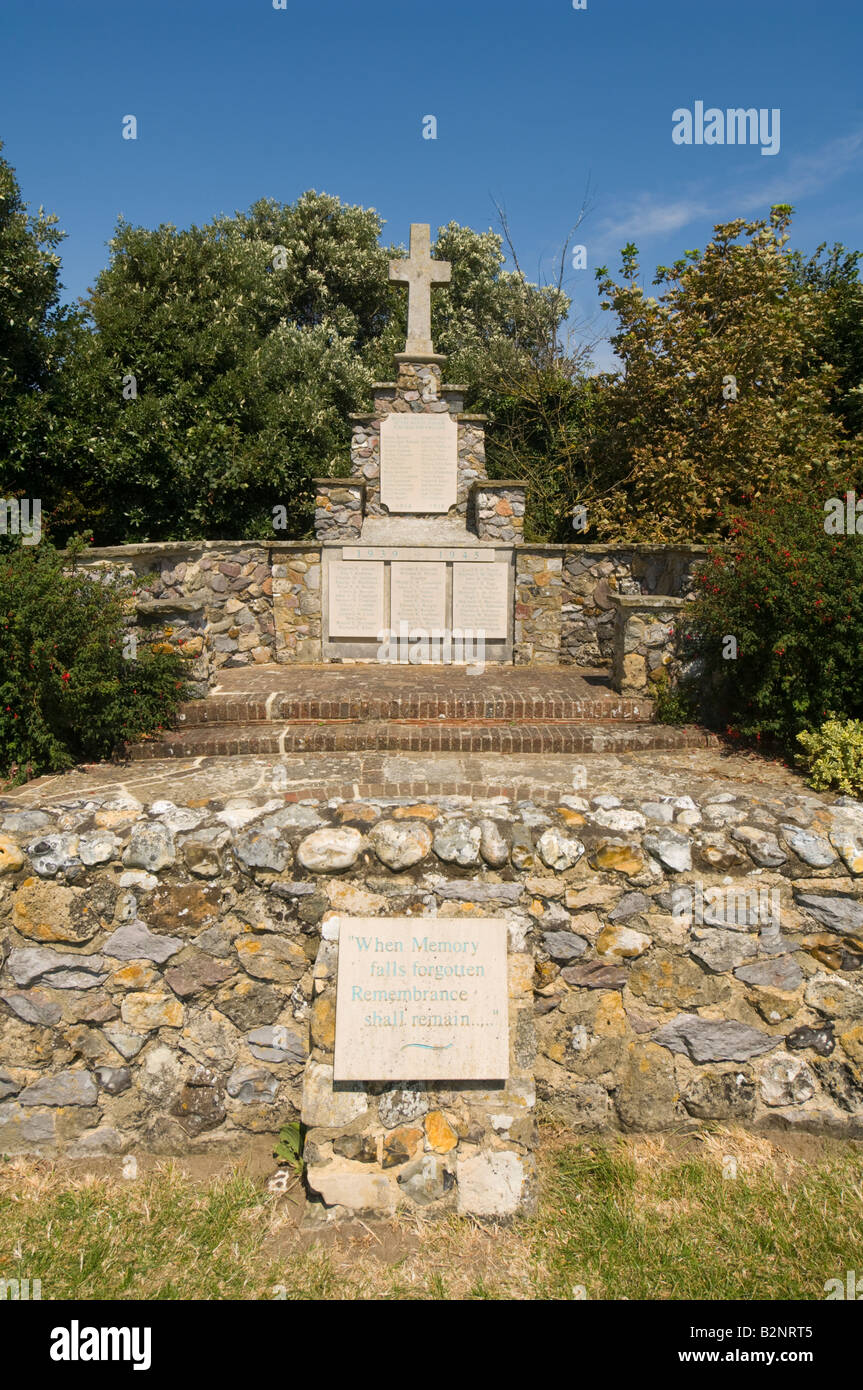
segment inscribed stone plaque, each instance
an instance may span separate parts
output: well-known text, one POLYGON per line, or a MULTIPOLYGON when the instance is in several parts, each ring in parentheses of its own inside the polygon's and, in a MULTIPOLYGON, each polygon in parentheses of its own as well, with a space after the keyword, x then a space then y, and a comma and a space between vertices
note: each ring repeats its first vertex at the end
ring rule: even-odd
POLYGON ((457 501, 457 451, 458 425, 449 413, 393 414, 385 416, 381 426, 381 501, 392 513, 446 513, 457 501))
POLYGON ((501 918, 461 919, 397 918, 340 918, 334 1069, 334 1081, 433 1080, 507 1080, 508 1069, 507 923, 501 918))
POLYGON ((510 631, 509 568, 506 564, 480 565, 473 563, 454 563, 453 568, 453 628, 463 631, 484 632, 486 640, 507 639, 510 631))
POLYGON ((402 622, 407 622, 409 632, 419 630, 425 633, 444 630, 446 626, 446 564, 430 564, 419 562, 393 562, 391 568, 390 629, 397 633, 402 622))
POLYGON ((329 590, 328 613, 330 637, 377 637, 384 627, 383 616, 383 562, 342 561, 331 563, 327 569, 329 590))

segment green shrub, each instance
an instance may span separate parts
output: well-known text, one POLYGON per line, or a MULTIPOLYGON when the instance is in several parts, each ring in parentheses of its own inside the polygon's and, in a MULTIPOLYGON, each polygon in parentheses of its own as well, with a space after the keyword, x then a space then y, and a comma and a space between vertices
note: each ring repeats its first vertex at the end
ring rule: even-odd
POLYGON ((690 661, 690 684, 697 688, 702 718, 735 737, 777 742, 793 750, 799 732, 819 726, 832 713, 847 719, 863 718, 863 655, 860 638, 863 621, 863 536, 825 533, 825 501, 855 488, 855 480, 823 480, 796 494, 754 503, 731 520, 728 542, 712 547, 697 577, 698 597, 688 617, 683 652, 690 661), (732 636, 736 643, 736 658, 725 657, 732 636))
POLYGON ((816 791, 834 788, 854 797, 863 796, 863 720, 842 720, 831 718, 815 731, 804 731, 798 734, 798 741, 805 750, 798 760, 807 766, 809 782, 816 791))
POLYGON ((653 696, 655 721, 660 724, 671 725, 683 725, 694 721, 697 716, 697 701, 693 693, 686 685, 672 686, 666 678, 656 684, 653 696))
POLYGON ((130 595, 128 589, 112 578, 96 580, 74 566, 82 542, 74 543, 65 557, 45 540, 35 546, 17 545, 0 548, 0 776, 16 781, 44 773, 63 771, 78 762, 108 758, 125 739, 137 739, 167 723, 186 692, 185 661, 174 653, 152 654, 146 650, 134 659, 123 657, 124 615, 130 595))

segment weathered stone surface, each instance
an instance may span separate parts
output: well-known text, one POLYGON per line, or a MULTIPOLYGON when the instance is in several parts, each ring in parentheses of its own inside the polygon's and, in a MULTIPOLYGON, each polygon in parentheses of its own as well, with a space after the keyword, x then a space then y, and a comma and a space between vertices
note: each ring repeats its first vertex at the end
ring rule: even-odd
POLYGON ((274 1063, 291 1063, 295 1065, 302 1064, 306 1057, 308 1050, 304 1038, 299 1033, 282 1024, 259 1027, 253 1030, 247 1035, 246 1041, 252 1055, 259 1060, 274 1063))
POLYGON ((12 951, 8 959, 8 965, 16 983, 25 987, 40 979, 51 988, 72 989, 90 989, 102 984, 109 972, 109 964, 102 955, 85 955, 65 954, 42 948, 20 948, 12 951))
POLYGON ((378 822, 369 834, 369 841, 376 855, 386 866, 395 871, 407 869, 420 862, 432 851, 433 834, 423 821, 401 822, 384 820, 378 822))
POLYGON ((241 1031, 274 1022, 282 1008, 284 997, 281 991, 267 984, 243 976, 217 997, 217 1007, 241 1031))
POLYGON ((830 896, 808 893, 795 894, 797 904, 829 929, 837 933, 856 932, 863 929, 863 901, 845 896, 830 896))
POLYGON ((149 960, 162 964, 180 951, 185 944, 182 938, 157 934, 150 931, 146 924, 138 919, 123 924, 108 939, 102 949, 104 953, 117 959, 130 960, 149 960))
POLYGON ((464 818, 455 818, 446 822, 435 831, 433 839, 433 846, 435 854, 446 863, 453 863, 463 867, 471 866, 479 862, 482 833, 480 825, 473 825, 464 818))
POLYGON ((690 953, 712 971, 719 973, 726 972, 736 968, 757 954, 758 947, 755 939, 743 933, 716 928, 707 928, 696 932, 695 938, 690 947, 690 953))
POLYGON ((481 838, 480 843, 480 850, 483 860, 492 867, 503 867, 509 860, 509 844, 508 839, 501 825, 489 818, 483 818, 480 823, 481 838))
POLYGON ((637 958, 650 948, 653 940, 645 933, 623 926, 616 925, 605 928, 600 934, 596 943, 596 949, 599 956, 613 960, 624 960, 637 958))
POLYGON ((675 872, 688 871, 692 866, 691 843, 687 837, 671 830, 663 830, 656 833, 649 833, 644 836, 643 843, 646 850, 661 862, 663 866, 675 872))
POLYGON ((382 1164, 383 1168, 398 1166, 413 1158, 421 1147, 423 1142, 423 1130, 417 1127, 401 1126, 387 1133, 384 1139, 382 1164))
POLYGON ((669 1127, 677 1118, 676 1106, 677 1088, 672 1069, 663 1050, 649 1042, 633 1042, 628 1044, 620 1060, 617 1076, 618 1086, 615 1102, 622 1127, 628 1131, 653 1131, 669 1127))
POLYGON ((120 1094, 131 1086, 131 1071, 127 1068, 104 1066, 97 1066, 95 1072, 100 1088, 112 1096, 120 1094))
POLYGON ((772 1107, 803 1104, 814 1095, 816 1087, 815 1078, 803 1060, 786 1053, 781 1053, 769 1059, 761 1073, 759 1085, 761 1098, 766 1105, 772 1107))
POLYGON ((385 1174, 350 1165, 348 1161, 320 1166, 310 1167, 306 1170, 307 1181, 312 1191, 320 1195, 326 1205, 343 1207, 352 1212, 390 1213, 395 1209, 397 1198, 397 1187, 385 1174))
POLYGON ((52 1026, 60 1020, 61 1010, 59 1005, 45 990, 33 989, 25 993, 9 992, 0 994, 0 998, 22 1021, 43 1026, 52 1026))
POLYGON ((590 865, 599 870, 615 870, 630 878, 638 874, 645 868, 645 859, 641 847, 636 843, 629 843, 606 839, 597 842, 590 856, 590 865))
POLYGON ((456 1147, 458 1140, 457 1134, 444 1115, 439 1111, 433 1111, 426 1115, 424 1122, 426 1137, 429 1148, 436 1154, 445 1154, 451 1151, 456 1147))
POLYGON ((787 861, 787 855, 782 849, 776 836, 758 827, 741 825, 732 830, 732 838, 746 848, 750 856, 757 865, 765 867, 777 867, 787 861))
POLYGON ((78 837, 73 834, 62 833, 46 835, 35 840, 27 845, 27 851, 33 870, 41 877, 51 877, 68 870, 81 863, 77 856, 78 847, 78 837))
POLYGON ((54 1110, 38 1111, 28 1107, 22 1107, 15 1099, 0 1104, 0 1152, 7 1154, 36 1151, 53 1146, 56 1138, 56 1115, 54 1110))
POLYGON ((771 1050, 779 1044, 780 1040, 734 1020, 708 1020, 692 1014, 680 1014, 653 1035, 654 1041, 673 1052, 686 1054, 697 1063, 716 1061, 743 1061, 771 1050))
POLYGON ((561 978, 571 985, 584 988, 605 990, 622 988, 627 983, 628 973, 625 967, 606 964, 600 961, 591 961, 568 967, 561 972, 561 978))
POLYGON ((309 1060, 304 1075, 302 1103, 302 1122, 310 1128, 335 1128, 349 1124, 368 1109, 369 1099, 364 1088, 357 1083, 339 1083, 339 1089, 334 1089, 333 1066, 309 1060))
POLYGON ((803 979, 803 974, 791 955, 781 955, 737 968, 734 973, 736 977, 748 984, 789 991, 796 989, 803 979))
POLYGON ((563 872, 573 867, 585 852, 585 845, 577 838, 564 834, 551 826, 544 831, 537 841, 537 849, 544 864, 549 868, 559 872, 563 872))
POLYGON ((584 954, 588 943, 582 938, 568 931, 543 933, 543 946, 553 960, 566 963, 584 954))
POLYGON ((56 941, 76 944, 90 940, 101 927, 100 914, 96 907, 82 891, 30 877, 21 884, 13 898, 11 920, 13 927, 23 936, 35 941, 50 942, 56 941))
POLYGON ((26 864, 26 858, 16 842, 8 835, 0 834, 0 876, 18 871, 26 864))
POLYGON ((433 1154, 427 1154, 404 1167, 397 1177, 399 1187, 403 1193, 420 1206, 424 1206, 439 1200, 451 1189, 454 1183, 454 1176, 440 1158, 433 1154))
POLYGON ((188 1135, 193 1137, 221 1126, 226 1116, 224 1101, 224 1087, 218 1075, 202 1066, 192 1076, 187 1084, 183 1086, 170 1111, 188 1135))
POLYGON ((810 1049, 822 1056, 828 1056, 834 1051, 835 1041, 832 1024, 828 1024, 821 1027, 800 1026, 785 1037, 785 1044, 789 1049, 798 1050, 810 1049))
POLYGON ((96 830, 79 838, 78 855, 82 863, 90 867, 110 862, 118 858, 122 842, 111 830, 96 830))
POLYGON ((238 862, 248 869, 265 871, 275 873, 281 873, 288 869, 292 862, 292 852, 289 842, 282 838, 277 828, 259 828, 247 830, 235 836, 232 845, 234 855, 238 862))
POLYGON ((168 828, 158 822, 137 823, 133 829, 129 844, 123 856, 123 863, 130 868, 137 868, 154 873, 172 865, 175 860, 174 836, 168 828))
POLYGON ((827 867, 836 861, 837 857, 828 840, 817 834, 792 825, 783 825, 781 829, 783 839, 790 849, 806 864, 815 868, 827 867))
POLYGON ((837 975, 829 976, 819 973, 809 980, 804 991, 805 1002, 813 1009, 830 1017, 845 1018, 863 1017, 863 990, 837 975))
POLYGON ((270 1104, 275 1101, 279 1087, 278 1077, 263 1068, 245 1065, 234 1069, 229 1076, 226 1085, 227 1094, 243 1104, 263 1103, 270 1104))
POLYGON ((221 985, 233 975, 234 971, 227 963, 216 959, 205 952, 196 952, 185 960, 165 972, 165 978, 172 991, 182 998, 191 997, 204 991, 221 985))
POLYGON ((632 917, 650 911, 652 906, 651 899, 639 892, 630 892, 624 894, 608 914, 608 920, 612 923, 619 923, 627 921, 632 917))
POLYGON ((460 1213, 491 1217, 502 1217, 514 1214, 521 1204, 527 1177, 524 1159, 515 1152, 504 1150, 478 1154, 457 1160, 458 1209, 460 1213))
POLYGON ((837 1106, 853 1115, 858 1125, 863 1103, 863 1072, 853 1064, 843 1063, 837 1059, 824 1060, 816 1057, 813 1061, 813 1068, 817 1074, 819 1080, 837 1106))
POLYGON ((752 1118, 755 1107, 755 1084, 750 1072, 737 1070, 723 1073, 707 1072, 697 1077, 683 1096, 683 1102, 687 1112, 696 1118, 722 1120, 732 1119, 740 1121, 752 1118))
POLYGON ((31 1106, 64 1107, 92 1106, 97 1103, 98 1096, 97 1087, 90 1073, 84 1070, 68 1070, 59 1072, 51 1076, 42 1077, 21 1091, 18 1096, 19 1104, 26 1107, 31 1106))
POLYGON ((128 995, 122 1000, 121 1013, 124 1023, 134 1030, 146 1032, 162 1027, 181 1028, 183 1023, 183 1006, 175 997, 151 992, 143 992, 128 995))
POLYGON ((863 833, 853 828, 844 826, 835 828, 829 835, 830 842, 835 847, 852 875, 863 875, 863 833))
POLYGON ((308 962, 301 946, 291 938, 267 934, 261 935, 250 932, 236 938, 234 945, 240 965, 253 977, 283 984, 292 984, 307 966, 308 962))
POLYGON ((362 834, 353 827, 331 828, 314 831, 301 842, 297 854, 298 860, 305 869, 318 872, 336 872, 352 867, 358 859, 364 843, 362 834))
POLYGON ((707 973, 694 960, 665 951, 654 950, 630 967, 629 986, 633 994, 649 1004, 666 1009, 695 1007, 715 1003, 727 993, 728 986, 719 976, 707 973))
POLYGON ((591 819, 597 824, 609 830, 629 832, 644 828, 646 824, 645 817, 639 812, 619 807, 600 809, 593 811, 591 819))
POLYGON ((417 1119, 426 1114, 429 1108, 429 1102, 427 1094, 421 1086, 410 1086, 386 1091, 378 1099, 378 1113, 381 1121, 386 1128, 392 1128, 417 1119))

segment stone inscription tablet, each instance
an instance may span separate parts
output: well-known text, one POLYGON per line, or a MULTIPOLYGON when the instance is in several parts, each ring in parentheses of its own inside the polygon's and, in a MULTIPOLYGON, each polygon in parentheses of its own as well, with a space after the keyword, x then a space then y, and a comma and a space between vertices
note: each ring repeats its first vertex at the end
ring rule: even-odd
POLYGON ((446 565, 417 562, 393 562, 390 567, 391 583, 390 629, 398 633, 402 621, 408 624, 409 633, 414 630, 430 633, 435 630, 442 631, 446 626, 446 565))
POLYGON ((383 615, 384 562, 343 561, 330 564, 327 569, 329 594, 328 603, 329 637, 377 637, 384 626, 383 615))
POLYGON ((486 640, 507 639, 510 631, 509 568, 506 564, 480 565, 473 563, 454 563, 453 568, 453 628, 463 631, 484 632, 486 640))
POLYGON ((433 1080, 507 1080, 508 1071, 507 923, 502 919, 342 918, 339 923, 339 941, 334 1070, 334 1081, 433 1080))
POLYGON ((457 501, 457 424, 450 414, 408 414, 394 413, 386 416, 381 425, 381 501, 393 513, 446 513, 457 501))

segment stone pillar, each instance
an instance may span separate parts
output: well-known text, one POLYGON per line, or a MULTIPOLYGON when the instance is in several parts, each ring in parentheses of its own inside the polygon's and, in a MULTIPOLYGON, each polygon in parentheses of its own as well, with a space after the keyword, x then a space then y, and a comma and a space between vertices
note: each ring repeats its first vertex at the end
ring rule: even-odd
POLYGON ((609 596, 616 609, 615 616, 612 679, 613 688, 620 694, 633 696, 649 694, 653 686, 664 678, 675 680, 678 673, 675 655, 675 641, 680 612, 686 607, 686 600, 657 595, 625 596, 614 594, 609 596))
POLYGON ((560 659, 563 585, 562 580, 563 553, 541 546, 534 549, 519 546, 516 550, 514 649, 514 665, 559 665, 560 659))
POLYGON ((366 482, 356 479, 319 478, 314 480, 316 488, 315 509, 315 535, 318 540, 343 540, 356 541, 361 533, 365 504, 366 482))
POLYGON ((478 538, 482 540, 503 541, 517 544, 524 540, 525 482, 511 480, 495 481, 482 480, 473 483, 470 490, 473 518, 478 538))
POLYGON ((281 664, 309 664, 321 661, 321 549, 298 549, 294 551, 274 551, 272 568, 273 582, 273 608, 276 644, 276 660, 281 664))

